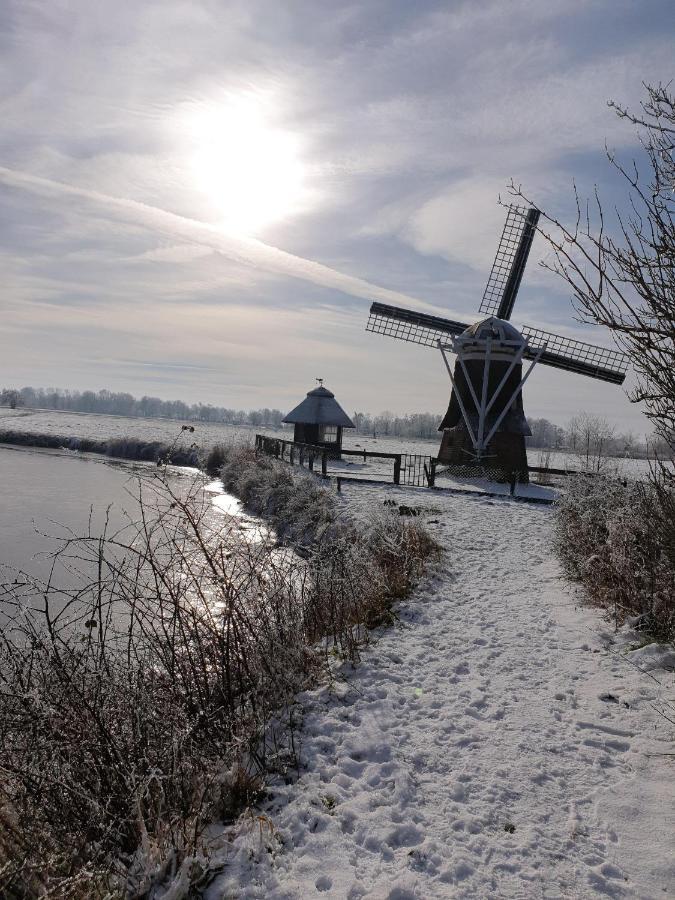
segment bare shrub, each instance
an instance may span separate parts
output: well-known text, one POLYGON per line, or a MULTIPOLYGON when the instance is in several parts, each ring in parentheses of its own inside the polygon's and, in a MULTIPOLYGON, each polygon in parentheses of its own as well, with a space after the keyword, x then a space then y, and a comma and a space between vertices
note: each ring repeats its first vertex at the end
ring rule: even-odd
POLYGON ((610 611, 618 624, 628 616, 642 616, 645 624, 655 636, 671 640, 675 635, 675 493, 672 482, 655 476, 652 481, 630 483, 616 479, 580 477, 571 480, 567 491, 559 501, 556 528, 556 547, 566 573, 583 584, 591 602, 610 611))
POLYGON ((385 621, 392 601, 409 590, 434 546, 419 526, 393 518, 374 518, 364 529, 338 519, 333 499, 309 477, 299 478, 245 452, 232 453, 226 467, 228 479, 289 535, 298 535, 305 558, 263 533, 242 533, 239 520, 215 516, 198 483, 187 490, 171 483, 164 472, 138 482, 139 516, 118 533, 66 538, 54 560, 81 574, 73 590, 58 589, 55 578, 42 585, 22 576, 0 586, 0 598, 8 617, 0 639, 0 895, 10 897, 146 897, 159 882, 187 884, 203 876, 208 852, 204 830, 212 820, 231 821, 261 790, 265 773, 294 766, 292 697, 319 676, 330 646, 355 660, 364 637, 363 624, 385 621))
MULTIPOLYGON (((5 883, 46 877, 52 896, 77 896, 71 878, 82 870, 112 874, 120 864, 132 880, 124 890, 138 896, 149 878, 164 875, 172 862, 198 852, 204 825, 234 803, 226 791, 222 773, 235 766, 255 775, 270 766, 265 735, 272 711, 282 706, 304 683, 317 664, 302 638, 302 563, 289 551, 281 551, 268 539, 254 544, 244 541, 234 520, 215 530, 195 490, 183 497, 160 478, 141 508, 141 517, 122 534, 68 539, 59 552, 59 560, 95 576, 72 592, 59 593, 52 584, 24 588, 4 587, 6 606, 13 601, 16 611, 0 642, 0 773, 3 805, 17 821, 19 835, 29 836, 23 856, 3 859, 5 883), (45 598, 41 617, 24 612, 42 592, 45 598)), ((81 895, 90 897, 91 883, 81 895)))
POLYGON ((569 443, 569 448, 575 459, 576 465, 588 473, 597 473, 606 472, 611 465, 608 452, 614 435, 614 430, 607 421, 600 417, 581 412, 570 420, 567 429, 567 439, 569 443))
MULTIPOLYGON (((609 103, 619 117, 635 127, 641 149, 640 161, 622 161, 608 149, 608 162, 626 187, 625 210, 604 204, 597 190, 592 202, 582 201, 575 189, 576 215, 571 225, 543 212, 539 231, 553 252, 552 261, 545 264, 572 289, 575 307, 583 320, 608 328, 628 356, 637 376, 637 385, 628 395, 632 402, 641 403, 660 443, 662 459, 655 461, 650 485, 630 489, 630 502, 611 506, 601 502, 596 518, 605 516, 605 530, 612 533, 598 557, 607 573, 594 579, 605 587, 592 590, 599 597, 615 577, 616 607, 646 606, 656 628, 672 634, 672 589, 674 516, 673 511, 673 475, 675 459, 675 193, 675 99, 670 84, 645 85, 645 97, 637 114, 614 102, 609 103)), ((579 506, 572 519, 587 506, 580 496, 570 500, 579 506)), ((529 202, 521 189, 512 184, 512 193, 529 202)), ((585 553, 579 537, 580 547, 573 555, 585 553)))

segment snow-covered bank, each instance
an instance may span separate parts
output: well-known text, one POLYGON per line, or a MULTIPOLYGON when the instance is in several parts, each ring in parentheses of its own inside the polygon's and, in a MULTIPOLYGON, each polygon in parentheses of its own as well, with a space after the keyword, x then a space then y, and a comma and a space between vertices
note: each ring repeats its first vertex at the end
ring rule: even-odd
POLYGON ((213 508, 220 514, 225 516, 227 521, 236 520, 240 529, 242 538, 251 544, 273 537, 273 531, 265 525, 262 520, 246 513, 242 503, 236 496, 225 491, 222 481, 215 478, 204 485, 204 491, 210 497, 213 508))
MULTIPOLYGON (((377 633, 377 642, 354 672, 346 667, 334 685, 301 696, 305 719, 300 736, 303 769, 297 784, 274 784, 257 820, 242 828, 225 856, 227 867, 211 888, 209 898, 355 898, 513 897, 578 898, 602 896, 651 898, 672 896, 675 884, 675 784, 672 754, 675 729, 658 711, 672 715, 674 672, 656 668, 643 674, 645 650, 625 651, 633 637, 617 637, 596 611, 585 609, 562 581, 550 550, 551 509, 495 499, 426 494, 421 520, 445 549, 440 565, 401 607, 398 625, 377 633)), ((419 493, 352 485, 344 489, 343 502, 358 513, 389 498, 402 505, 420 505, 419 493)))

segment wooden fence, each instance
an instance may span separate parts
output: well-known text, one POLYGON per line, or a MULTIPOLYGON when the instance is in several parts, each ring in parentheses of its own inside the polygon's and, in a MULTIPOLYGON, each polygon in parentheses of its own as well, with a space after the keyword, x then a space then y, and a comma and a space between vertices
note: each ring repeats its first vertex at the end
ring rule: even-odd
POLYGON ((269 437, 261 434, 255 434, 255 447, 256 451, 287 462, 292 465, 307 466, 310 471, 314 471, 316 460, 321 463, 321 474, 326 478, 328 463, 329 451, 324 447, 269 437))
MULTIPOLYGON (((435 483, 436 467, 437 461, 432 457, 412 454, 379 452, 362 450, 353 450, 342 448, 340 452, 341 456, 362 458, 364 462, 375 458, 393 461, 393 472, 392 481, 394 485, 426 486, 433 487, 435 483)), ((255 434, 255 450, 293 465, 306 466, 311 471, 315 471, 316 465, 320 463, 322 477, 328 477, 328 465, 331 458, 331 451, 321 446, 302 443, 255 434)), ((356 478, 333 471, 333 474, 345 480, 374 481, 368 478, 356 478)))
MULTIPOLYGON (((343 457, 357 457, 366 462, 370 459, 381 459, 394 461, 392 479, 353 476, 340 471, 329 472, 329 464, 332 458, 331 451, 324 446, 307 444, 259 434, 255 434, 255 450, 292 465, 303 467, 324 477, 335 476, 339 482, 353 481, 423 487, 435 487, 437 474, 447 474, 462 477, 490 477, 494 474, 488 468, 476 467, 475 473, 470 467, 441 464, 437 458, 417 454, 393 453, 342 448, 339 454, 343 457)), ((529 471, 547 476, 565 476, 578 473, 574 471, 546 467, 528 466, 529 471)), ((514 492, 516 483, 514 478, 510 491, 514 492)))

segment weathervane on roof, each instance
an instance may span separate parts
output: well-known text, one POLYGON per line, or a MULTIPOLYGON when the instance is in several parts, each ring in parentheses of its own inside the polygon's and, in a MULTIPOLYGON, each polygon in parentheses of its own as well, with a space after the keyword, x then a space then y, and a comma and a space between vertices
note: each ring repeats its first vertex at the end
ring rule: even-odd
POLYGON ((323 384, 324 379, 318 377, 314 379, 320 384, 318 385, 322 386, 323 384))

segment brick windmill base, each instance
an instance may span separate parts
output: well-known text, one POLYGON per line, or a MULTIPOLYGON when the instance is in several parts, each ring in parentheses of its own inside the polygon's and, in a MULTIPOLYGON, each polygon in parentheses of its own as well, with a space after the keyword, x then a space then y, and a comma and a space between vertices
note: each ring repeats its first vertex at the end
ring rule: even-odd
POLYGON ((479 464, 474 458, 474 448, 464 422, 444 430, 438 455, 439 462, 460 470, 458 474, 464 473, 468 476, 476 476, 485 473, 493 480, 501 482, 511 482, 515 477, 519 483, 529 483, 528 467, 524 435, 505 432, 497 432, 489 443, 484 459, 479 464))

